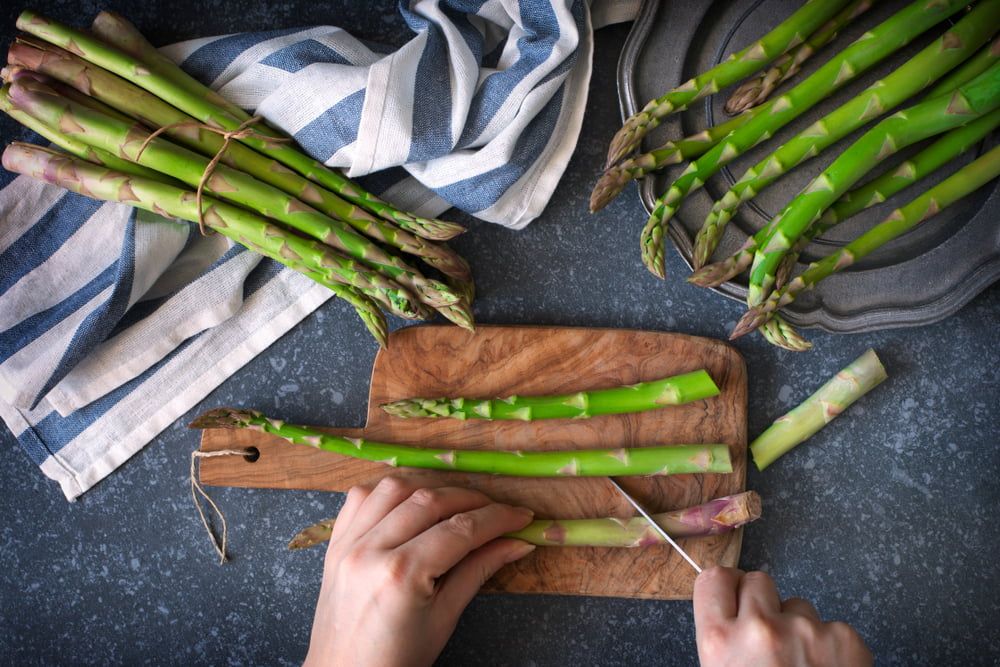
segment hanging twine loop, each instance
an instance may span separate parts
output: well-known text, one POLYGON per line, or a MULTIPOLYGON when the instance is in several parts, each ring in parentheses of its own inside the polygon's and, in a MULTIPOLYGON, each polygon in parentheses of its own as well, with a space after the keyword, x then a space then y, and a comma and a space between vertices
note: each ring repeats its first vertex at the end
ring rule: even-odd
POLYGON ((202 203, 204 189, 215 169, 218 165, 233 139, 254 138, 273 143, 286 143, 292 140, 288 138, 273 137, 260 133, 251 127, 263 121, 263 116, 253 116, 242 123, 234 130, 229 131, 203 123, 195 121, 184 121, 167 125, 153 131, 144 141, 136 155, 135 161, 138 161, 142 154, 151 142, 162 134, 173 129, 182 128, 196 128, 214 133, 223 137, 223 142, 219 149, 206 167, 199 182, 196 192, 196 202, 199 228, 202 235, 207 236, 202 203))
POLYGON ((228 533, 227 524, 224 514, 215 502, 204 489, 198 478, 197 462, 201 459, 223 456, 252 456, 255 450, 244 448, 242 449, 227 449, 211 451, 196 450, 191 453, 190 480, 192 498, 203 524, 215 550, 220 558, 220 566, 227 561, 226 549, 228 533), (198 499, 199 493, 218 517, 222 527, 221 543, 211 527, 205 513, 198 499))

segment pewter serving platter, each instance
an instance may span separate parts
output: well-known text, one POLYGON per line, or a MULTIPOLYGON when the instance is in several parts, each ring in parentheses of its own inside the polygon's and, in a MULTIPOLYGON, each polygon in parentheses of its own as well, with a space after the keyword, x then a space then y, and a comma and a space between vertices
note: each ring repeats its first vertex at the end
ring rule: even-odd
MULTIPOLYGON (((836 332, 856 332, 926 324, 948 317, 1000 277, 1000 186, 990 184, 870 255, 855 267, 827 279, 781 311, 791 323, 836 332)), ((619 64, 619 96, 624 118, 631 115, 649 100, 718 63, 768 31, 802 5, 800 0, 646 0, 627 40, 619 64)), ((848 100, 938 37, 950 23, 945 22, 864 74, 779 131, 776 136, 728 165, 689 198, 669 226, 669 235, 690 267, 693 239, 715 199, 719 198, 746 170, 805 127, 848 100)), ((775 214, 870 124, 803 164, 744 205, 730 224, 712 260, 726 258, 775 214)), ((813 243, 800 259, 806 264, 855 238, 904 203, 997 143, 997 131, 974 151, 908 189, 838 225, 813 243)), ((669 118, 646 137, 646 150, 727 120, 723 107, 731 87, 669 118)), ((784 87, 795 85, 846 45, 908 3, 892 0, 880 3, 845 30, 784 87)), ((655 200, 681 172, 684 165, 676 165, 640 182, 640 197, 648 213, 655 200)), ((746 294, 746 274, 717 288, 723 295, 742 301, 746 294)), ((927 144, 922 144, 889 160, 868 176, 874 176, 927 144)), ((644 220, 635 220, 636 239, 644 220)), ((666 280, 683 280, 686 276, 668 275, 666 280)))

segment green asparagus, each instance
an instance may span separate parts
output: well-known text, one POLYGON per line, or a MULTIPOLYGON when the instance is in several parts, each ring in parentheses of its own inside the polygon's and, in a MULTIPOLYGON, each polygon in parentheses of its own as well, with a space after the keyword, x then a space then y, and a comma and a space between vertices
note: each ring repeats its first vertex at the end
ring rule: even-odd
MULTIPOLYGON (((812 225, 783 260, 776 275, 776 286, 785 282, 778 279, 778 274, 788 274, 794 265, 798 256, 810 242, 834 226, 867 208, 882 203, 898 192, 922 179, 967 151, 1000 125, 1000 110, 996 110, 976 120, 954 130, 900 165, 865 184, 846 193, 812 225)), ((755 251, 770 230, 770 226, 765 226, 749 239, 735 254, 723 261, 707 265, 692 274, 687 281, 705 287, 717 287, 750 267, 755 251)))
POLYGON ((728 445, 722 444, 657 446, 609 450, 517 451, 432 449, 334 436, 309 427, 290 424, 267 417, 257 411, 219 407, 202 415, 191 424, 192 428, 252 429, 280 437, 294 444, 305 445, 342 455, 396 466, 529 477, 648 475, 664 475, 694 473, 727 473, 732 471, 728 445))
POLYGON ((776 346, 791 351, 797 352, 806 351, 812 348, 812 344, 802 337, 795 328, 779 315, 776 315, 760 327, 760 332, 767 341, 776 346))
MULTIPOLYGON (((194 192, 179 188, 159 180, 144 178, 119 172, 51 150, 26 144, 13 143, 3 152, 3 166, 10 171, 26 175, 93 198, 124 203, 168 217, 196 222, 200 219, 194 192)), ((201 204, 206 225, 227 237, 308 276, 350 303, 382 345, 386 343, 385 322, 369 298, 379 293, 356 285, 357 289, 344 285, 345 276, 339 267, 342 259, 326 246, 289 233, 264 219, 243 209, 206 197, 201 204)))
POLYGON ((726 112, 733 115, 741 113, 764 102, 779 85, 796 75, 805 62, 824 46, 834 39, 841 30, 856 18, 870 9, 874 0, 855 0, 829 20, 805 41, 782 54, 767 71, 753 77, 736 88, 724 106, 726 112))
POLYGON ((800 43, 847 4, 850 0, 809 0, 795 13, 766 35, 741 51, 733 54, 725 61, 650 102, 640 111, 629 118, 611 141, 605 168, 615 165, 635 150, 647 132, 658 126, 662 118, 674 112, 683 110, 694 101, 715 93, 721 89, 761 70, 787 50, 800 43))
MULTIPOLYGON (((652 546, 666 543, 642 516, 626 519, 611 517, 596 519, 542 519, 531 522, 529 526, 504 536, 522 540, 538 546, 561 547, 613 547, 626 548, 652 546)), ((672 538, 692 538, 709 536, 731 531, 761 517, 761 498, 753 490, 742 493, 715 499, 694 507, 652 515, 654 519, 672 538)), ((328 519, 312 525, 297 533, 288 544, 288 549, 297 550, 319 545, 330 540, 335 520, 328 519)))
POLYGON ((761 106, 691 136, 675 141, 669 141, 654 150, 627 159, 605 170, 592 191, 590 201, 590 211, 595 212, 601 209, 617 196, 630 180, 637 180, 649 173, 680 162, 693 159, 703 154, 734 130, 743 125, 756 115, 765 111, 767 107, 761 106))
POLYGON ((900 208, 896 209, 882 222, 821 260, 814 263, 782 289, 774 292, 761 304, 748 311, 736 326, 731 337, 738 337, 756 328, 768 319, 780 308, 790 304, 802 292, 812 288, 826 277, 849 267, 872 252, 910 229, 923 222, 1000 175, 1000 147, 996 147, 900 208))
POLYGON ((699 370, 684 374, 632 385, 553 396, 538 396, 534 397, 512 396, 506 398, 481 400, 462 398, 409 398, 382 405, 382 409, 390 415, 403 418, 435 418, 444 417, 457 419, 516 420, 528 421, 559 418, 585 418, 603 415, 632 413, 656 409, 666 406, 683 404, 719 395, 719 389, 705 370, 699 370))
POLYGON ((778 458, 817 432, 861 397, 887 378, 886 371, 874 351, 870 349, 841 371, 801 404, 775 422, 749 445, 757 468, 762 471, 778 458))
POLYGON ((761 141, 772 136, 776 131, 823 99, 927 30, 965 7, 965 0, 917 0, 865 34, 795 87, 774 100, 768 113, 759 115, 732 133, 707 153, 691 164, 657 201, 641 235, 642 260, 649 270, 659 277, 664 275, 664 228, 690 192, 703 186, 707 179, 728 163, 761 141))
MULTIPOLYGON (((140 60, 89 34, 43 17, 31 11, 23 11, 17 20, 17 28, 67 50, 136 84, 204 123, 231 132, 250 119, 249 115, 238 107, 221 99, 217 93, 196 81, 166 59, 151 63, 140 60)), ((282 139, 281 134, 262 125, 256 127, 258 134, 242 137, 240 141, 274 158, 309 179, 379 216, 396 223, 402 228, 425 237, 429 235, 438 240, 455 232, 455 225, 441 221, 424 219, 398 210, 376 197, 334 170, 330 169, 292 146, 273 139, 282 139)), ((113 40, 115 31, 109 31, 113 40)))
POLYGON ((695 240, 693 253, 695 268, 703 266, 716 248, 725 226, 742 203, 755 197, 766 188, 801 163, 813 157, 874 118, 896 107, 964 61, 991 38, 1000 22, 1000 0, 984 0, 954 26, 912 58, 862 93, 814 123, 746 171, 713 206, 695 240))
POLYGON ((988 69, 1000 59, 1000 37, 997 37, 988 45, 979 51, 971 58, 938 82, 926 95, 928 99, 951 91, 970 81, 988 69))
POLYGON ((820 218, 826 209, 855 183, 878 164, 896 152, 921 140, 963 125, 1000 107, 1000 62, 972 81, 962 86, 950 95, 938 96, 890 116, 871 129, 844 152, 783 209, 772 229, 757 249, 751 269, 747 300, 750 307, 758 306, 768 296, 774 283, 775 271, 787 251, 793 247, 812 223, 820 218))
MULTIPOLYGON (((127 81, 60 48, 35 40, 22 41, 11 46, 8 55, 9 62, 47 75, 139 120, 151 128, 168 128, 164 133, 176 142, 210 157, 215 155, 223 148, 224 138, 218 134, 198 129, 195 119, 127 81)), ((365 210, 345 200, 240 143, 229 143, 223 162, 308 203, 329 216, 345 222, 366 236, 420 258, 446 275, 463 280, 471 280, 471 272, 466 262, 449 248, 426 240, 372 215, 365 210)))

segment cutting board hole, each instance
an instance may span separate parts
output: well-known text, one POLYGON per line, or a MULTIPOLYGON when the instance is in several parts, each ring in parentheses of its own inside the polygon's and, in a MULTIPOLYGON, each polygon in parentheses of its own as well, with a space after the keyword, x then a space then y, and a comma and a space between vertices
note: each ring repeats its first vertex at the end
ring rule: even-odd
POLYGON ((256 446, 247 448, 248 453, 243 457, 246 461, 251 463, 255 462, 259 459, 260 455, 259 449, 256 446))

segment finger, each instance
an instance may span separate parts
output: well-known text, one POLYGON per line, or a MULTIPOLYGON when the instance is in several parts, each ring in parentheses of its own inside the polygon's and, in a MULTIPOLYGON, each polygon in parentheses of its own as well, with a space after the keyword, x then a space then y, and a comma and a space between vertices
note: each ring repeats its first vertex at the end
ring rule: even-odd
POLYGON ((529 509, 493 503, 486 506, 456 514, 425 531, 399 548, 399 555, 414 568, 414 576, 420 578, 427 577, 434 579, 443 575, 465 558, 470 552, 506 533, 526 527, 533 515, 529 509))
POLYGON ((453 487, 441 488, 418 488, 405 500, 389 512, 386 517, 371 529, 366 536, 367 543, 377 548, 395 548, 409 541, 440 522, 458 513, 465 512, 487 506, 494 502, 481 492, 453 487))
POLYGON ((809 602, 801 598, 788 598, 781 603, 781 611, 784 613, 798 615, 817 621, 821 621, 820 615, 815 607, 809 602))
POLYGON ((742 616, 746 614, 758 614, 767 615, 780 613, 781 603, 777 589, 771 577, 763 571, 746 572, 740 583, 738 597, 738 615, 742 616))
POLYGON ((458 617, 484 584, 491 578, 505 565, 520 559, 534 551, 535 545, 511 538, 498 538, 471 552, 449 571, 440 584, 435 598, 442 616, 449 619, 458 617))
POLYGON ((741 570, 716 566, 703 571, 695 580, 693 596, 693 605, 696 628, 702 629, 736 617, 738 609, 737 595, 740 582, 744 574, 741 570))
POLYGON ((379 481, 365 499, 354 516, 350 527, 345 531, 344 536, 349 539, 356 539, 367 532, 380 521, 393 509, 409 497, 418 487, 416 483, 392 476, 388 476, 379 481))
POLYGON ((371 487, 366 485, 353 486, 347 493, 344 503, 334 523, 331 535, 331 542, 335 541, 344 534, 347 529, 352 523, 360 508, 371 492, 371 487))

